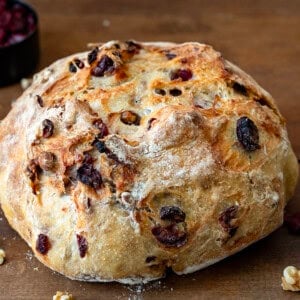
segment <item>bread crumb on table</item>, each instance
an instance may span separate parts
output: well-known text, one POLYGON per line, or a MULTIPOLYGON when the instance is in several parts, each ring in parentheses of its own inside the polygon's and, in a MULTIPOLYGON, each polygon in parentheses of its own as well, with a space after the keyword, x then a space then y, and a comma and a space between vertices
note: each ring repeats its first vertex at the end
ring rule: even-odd
POLYGON ((6 254, 5 255, 5 251, 2 249, 0 249, 0 265, 2 265, 4 263, 6 254))
POLYGON ((292 291, 300 291, 300 270, 293 266, 288 266, 284 269, 283 273, 282 282, 281 287, 282 285, 283 290, 292 291))
POLYGON ((53 296, 53 300, 74 300, 73 296, 67 292, 65 292, 57 291, 55 295, 53 296))

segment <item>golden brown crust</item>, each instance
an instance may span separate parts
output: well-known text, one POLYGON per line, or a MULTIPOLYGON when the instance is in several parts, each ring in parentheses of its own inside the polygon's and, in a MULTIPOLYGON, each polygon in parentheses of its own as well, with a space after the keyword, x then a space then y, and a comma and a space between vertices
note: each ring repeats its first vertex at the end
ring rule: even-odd
POLYGON ((1 205, 12 227, 16 229, 32 248, 39 260, 51 268, 71 278, 81 280, 135 282, 151 280, 163 276, 166 267, 172 267, 177 274, 190 272, 232 254, 273 231, 282 223, 283 210, 295 187, 298 174, 298 165, 288 139, 284 121, 271 96, 248 75, 226 60, 209 46, 196 43, 175 44, 169 43, 141 43, 112 41, 91 52, 77 54, 60 60, 35 76, 33 83, 17 101, 0 126, 0 159, 1 205))

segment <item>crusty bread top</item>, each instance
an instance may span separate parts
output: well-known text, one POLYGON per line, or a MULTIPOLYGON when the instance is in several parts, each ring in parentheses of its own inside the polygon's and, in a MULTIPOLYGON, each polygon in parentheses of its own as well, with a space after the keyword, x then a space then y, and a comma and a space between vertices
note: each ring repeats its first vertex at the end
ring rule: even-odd
POLYGON ((281 223, 283 206, 294 190, 298 170, 287 136, 284 121, 271 96, 248 75, 226 60, 210 46, 197 43, 174 44, 170 43, 144 43, 111 41, 89 52, 76 54, 58 61, 35 76, 32 86, 18 99, 8 117, 2 122, 0 130, 0 154, 1 204, 12 226, 17 229, 45 264, 73 278, 121 279, 140 276, 159 277, 167 265, 179 272, 198 263, 231 253, 270 232, 281 223), (160 223, 158 213, 162 205, 181 207, 184 212, 186 222, 177 229, 175 242, 163 238, 160 229, 152 229, 160 223), (220 226, 220 215, 230 206, 234 212, 239 207, 240 220, 246 217, 250 220, 236 221, 241 230, 233 243, 221 243, 230 230, 220 226), (237 135, 237 123, 242 117, 255 135, 243 141, 244 131, 237 135), (160 258, 160 262, 152 268, 136 265, 151 255, 160 258), (208 254, 200 257, 199 237, 207 235, 208 254), (130 252, 135 252, 135 257, 126 258, 128 265, 124 267, 124 257, 130 252), (214 248, 212 241, 222 244, 222 253, 214 248), (79 245, 79 255, 73 255, 73 249, 79 245))

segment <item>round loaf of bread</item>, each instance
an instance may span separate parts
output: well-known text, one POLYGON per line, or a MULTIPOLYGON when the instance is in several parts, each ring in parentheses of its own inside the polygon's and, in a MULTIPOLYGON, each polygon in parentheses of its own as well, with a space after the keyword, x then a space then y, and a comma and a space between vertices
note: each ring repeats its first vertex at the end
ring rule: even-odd
POLYGON ((272 232, 282 224, 284 207, 294 191, 298 174, 298 164, 289 142, 284 120, 270 95, 248 75, 226 60, 210 46, 197 43, 146 43, 113 41, 96 47, 92 51, 73 55, 58 61, 35 76, 32 84, 14 104, 10 113, 0 124, 0 195, 2 208, 10 224, 30 246, 39 260, 52 269, 73 279, 91 281, 117 281, 125 283, 145 282, 162 277, 168 267, 178 274, 193 272, 231 255, 272 232))

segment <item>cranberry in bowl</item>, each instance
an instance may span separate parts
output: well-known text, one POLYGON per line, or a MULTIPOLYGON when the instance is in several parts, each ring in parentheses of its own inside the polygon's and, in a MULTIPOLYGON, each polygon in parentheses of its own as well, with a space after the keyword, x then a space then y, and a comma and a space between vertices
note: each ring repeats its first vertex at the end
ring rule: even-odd
POLYGON ((0 86, 8 85, 17 81, 33 72, 37 65, 39 57, 38 19, 37 15, 33 9, 27 4, 21 1, 13 0, 0 0, 0 80, 0 86))

